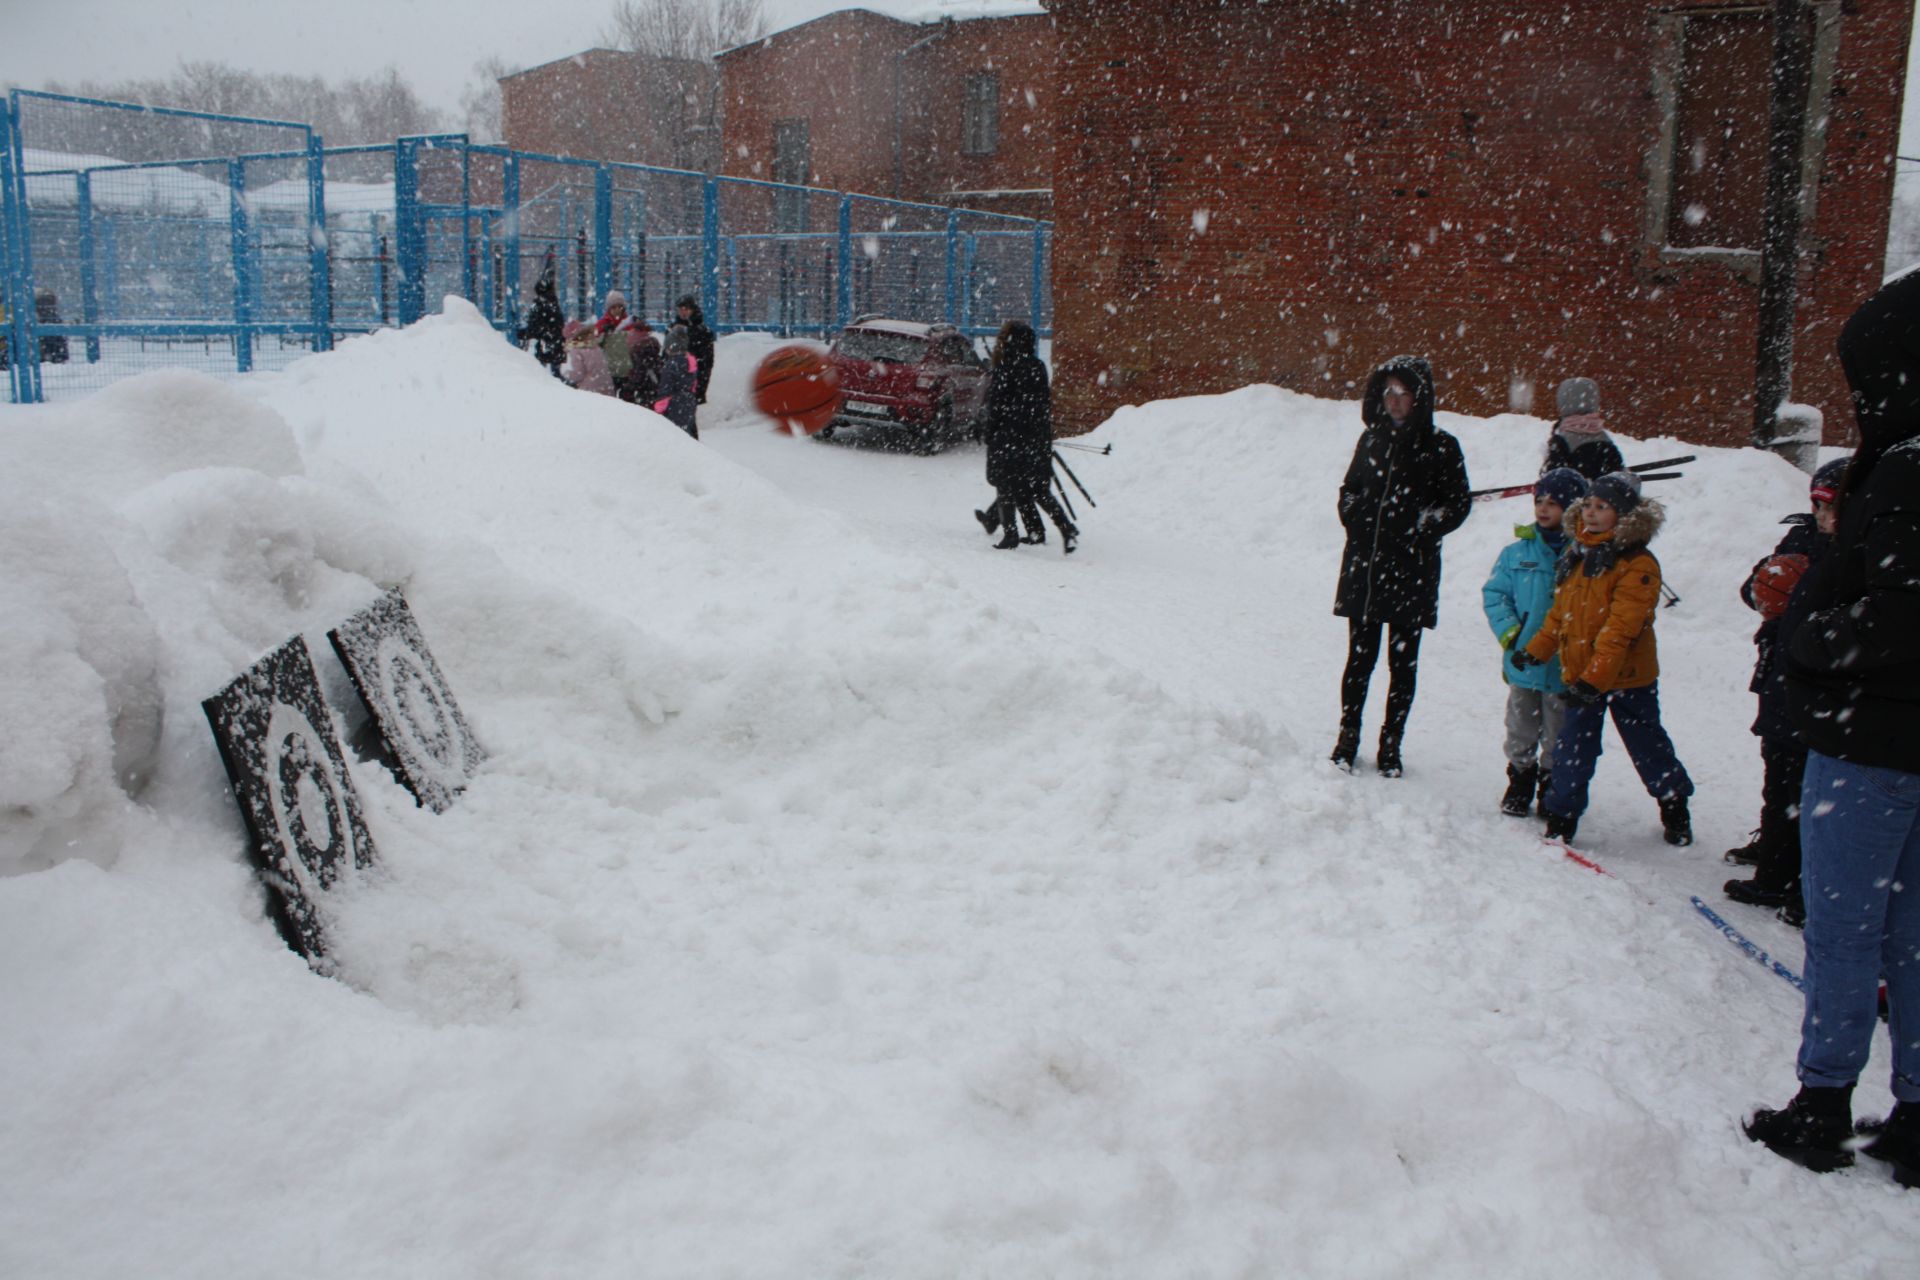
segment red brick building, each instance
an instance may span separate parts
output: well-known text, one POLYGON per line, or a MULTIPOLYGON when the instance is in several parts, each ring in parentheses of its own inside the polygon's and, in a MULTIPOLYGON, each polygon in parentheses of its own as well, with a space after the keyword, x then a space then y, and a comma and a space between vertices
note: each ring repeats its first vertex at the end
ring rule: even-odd
POLYGON ((717 75, 711 64, 608 49, 591 49, 501 78, 501 122, 504 144, 515 150, 582 159, 644 164, 713 173, 719 157, 717 75))
MULTIPOLYGON (((1049 0, 1058 35, 1055 297, 1056 420, 1063 430, 1088 430, 1122 404, 1267 382, 1322 395, 1351 396, 1371 366, 1400 351, 1432 357, 1443 410, 1552 414, 1552 387, 1575 373, 1599 379, 1611 424, 1629 432, 1741 444, 1751 428, 1771 7, 1700 0, 1490 0, 1261 3, 1257 0, 1049 0)), ((1844 439, 1852 420, 1832 348, 1841 323, 1881 280, 1912 0, 1813 2, 1814 55, 1793 399, 1824 409, 1830 441, 1844 439)))
POLYGON ((1051 216, 1053 157, 1054 23, 1038 4, 1007 4, 995 15, 916 24, 860 8, 836 12, 720 54, 724 174, 1042 218, 1051 216))

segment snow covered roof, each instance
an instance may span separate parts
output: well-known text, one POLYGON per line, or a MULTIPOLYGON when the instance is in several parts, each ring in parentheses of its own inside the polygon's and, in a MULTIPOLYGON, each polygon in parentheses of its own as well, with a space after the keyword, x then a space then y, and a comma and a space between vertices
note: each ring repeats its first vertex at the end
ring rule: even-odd
POLYGON ((1045 15, 1044 5, 1027 0, 921 0, 917 3, 903 3, 897 7, 851 6, 778 28, 754 40, 719 51, 716 58, 761 45, 774 38, 841 14, 862 13, 911 25, 933 25, 947 20, 964 21, 1045 15))

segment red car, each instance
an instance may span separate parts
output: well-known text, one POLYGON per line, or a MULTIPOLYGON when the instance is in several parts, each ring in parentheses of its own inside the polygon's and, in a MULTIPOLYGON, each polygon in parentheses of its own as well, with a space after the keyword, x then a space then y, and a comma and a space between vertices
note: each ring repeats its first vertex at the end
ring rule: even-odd
POLYGON ((899 434, 907 445, 929 452, 952 440, 976 435, 990 371, 972 342, 951 325, 862 317, 846 327, 830 346, 829 357, 839 376, 843 399, 841 414, 819 435, 828 436, 838 427, 876 428, 899 434))

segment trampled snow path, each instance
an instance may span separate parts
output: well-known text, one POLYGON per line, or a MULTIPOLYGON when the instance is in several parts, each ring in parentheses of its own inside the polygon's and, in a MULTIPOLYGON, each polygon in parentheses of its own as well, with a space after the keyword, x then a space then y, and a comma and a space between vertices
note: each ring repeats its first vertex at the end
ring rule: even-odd
MULTIPOLYGON (((1343 629, 1328 613, 1339 538, 1331 497, 1358 426, 1353 406, 1259 389, 1129 411, 1101 430, 1115 455, 1076 464, 1099 500, 1080 552, 992 550, 968 513, 985 495, 975 450, 926 459, 781 439, 736 408, 754 340, 729 339, 700 445, 649 415, 557 387, 454 302, 445 316, 238 384, 144 379, 80 405, 0 412, 6 740, 0 759, 0 1019, 0 1273, 40 1276, 314 1276, 1904 1276, 1920 1251, 1920 1217, 1877 1168, 1816 1179, 1745 1143, 1737 1116, 1792 1089, 1793 993, 1698 921, 1687 895, 1713 900, 1757 801, 1747 614, 1732 592, 1805 485, 1776 460, 1717 450, 1666 492, 1676 515, 1658 550, 1687 602, 1659 621, 1670 722, 1701 787, 1695 850, 1671 851, 1617 747, 1606 757, 1583 842, 1621 878, 1594 877, 1498 814, 1500 683, 1477 592, 1508 521, 1486 510, 1448 543, 1448 582, 1398 783, 1326 766, 1343 629), (313 978, 263 921, 197 700, 293 630, 315 634, 399 582, 493 759, 450 814, 426 815, 376 769, 356 770, 384 863, 340 908, 341 983, 313 978), (107 676, 158 683, 168 714, 150 785, 128 804, 103 757, 107 676), (92 571, 118 563, 127 594, 92 571)), ((1481 483, 1531 469, 1542 423, 1451 419, 1481 483)), ((1728 917, 1797 966, 1793 936, 1754 911, 1728 917)), ((1885 1096, 1882 1053, 1859 1091, 1863 1111, 1885 1096)))

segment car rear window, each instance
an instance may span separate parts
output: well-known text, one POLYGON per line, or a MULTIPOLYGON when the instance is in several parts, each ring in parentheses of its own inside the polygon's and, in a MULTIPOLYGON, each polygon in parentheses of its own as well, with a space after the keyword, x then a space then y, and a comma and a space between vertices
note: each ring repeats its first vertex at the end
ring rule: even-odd
POLYGON ((919 362, 925 352, 925 339, 916 336, 883 331, 854 329, 843 332, 838 348, 840 354, 850 359, 865 360, 881 360, 899 363, 919 362))

